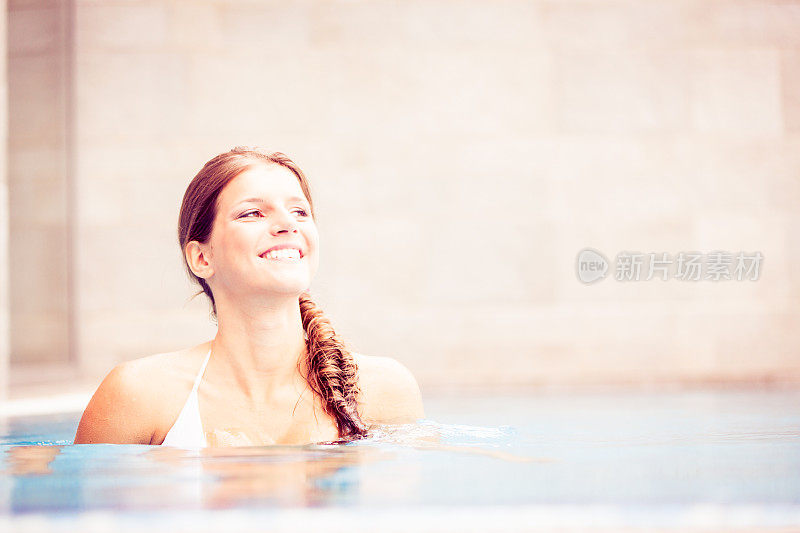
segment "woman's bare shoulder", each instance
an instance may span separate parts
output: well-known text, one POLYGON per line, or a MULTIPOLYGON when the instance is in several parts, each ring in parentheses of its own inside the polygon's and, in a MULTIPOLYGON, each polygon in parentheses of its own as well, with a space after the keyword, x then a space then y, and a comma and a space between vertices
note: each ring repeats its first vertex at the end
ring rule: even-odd
POLYGON ((176 380, 185 377, 190 359, 189 355, 190 349, 153 354, 121 362, 111 370, 103 383, 110 378, 108 385, 126 393, 143 394, 150 398, 159 399, 163 394, 165 384, 170 383, 171 385, 167 390, 175 388, 176 380))
POLYGON ((360 394, 359 403, 362 419, 368 423, 408 423, 425 417, 419 385, 410 370, 397 360, 390 357, 374 356, 352 353, 355 362, 358 368, 360 394))
POLYGON ((115 368, 128 374, 133 378, 141 377, 149 375, 156 379, 160 377, 166 378, 171 374, 183 370, 191 359, 191 353, 193 349, 189 349, 153 354, 125 361, 119 364, 115 368))
POLYGON ((126 361, 120 364, 115 368, 131 379, 132 382, 150 388, 158 390, 166 383, 170 384, 170 389, 176 389, 176 382, 187 381, 191 382, 201 366, 203 358, 208 354, 209 342, 174 351, 157 353, 126 361))
POLYGON ((187 371, 192 349, 159 353, 119 363, 107 374, 98 387, 84 411, 75 436, 75 444, 86 443, 108 443, 149 444, 155 431, 162 425, 165 412, 164 406, 175 402, 174 391, 182 389, 175 386, 177 380, 182 380, 187 371))

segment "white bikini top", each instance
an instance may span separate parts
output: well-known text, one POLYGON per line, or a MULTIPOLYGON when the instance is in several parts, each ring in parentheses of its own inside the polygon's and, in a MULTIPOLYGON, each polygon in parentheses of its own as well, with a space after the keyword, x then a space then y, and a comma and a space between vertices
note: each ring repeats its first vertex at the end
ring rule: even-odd
POLYGON ((198 398, 198 389, 203 376, 211 354, 211 348, 209 351, 195 380, 191 391, 177 419, 165 437, 161 445, 166 445, 184 448, 191 448, 206 447, 207 443, 200 416, 198 398))

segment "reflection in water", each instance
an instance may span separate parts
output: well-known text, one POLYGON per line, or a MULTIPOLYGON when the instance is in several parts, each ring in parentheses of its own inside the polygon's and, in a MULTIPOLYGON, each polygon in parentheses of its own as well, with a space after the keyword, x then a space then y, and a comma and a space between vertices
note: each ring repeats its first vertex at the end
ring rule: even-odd
POLYGON ((358 475, 348 475, 346 469, 357 474, 357 467, 373 462, 392 458, 396 454, 385 450, 338 445, 308 445, 304 446, 279 446, 207 448, 191 451, 159 446, 147 452, 146 457, 154 462, 166 464, 177 470, 187 467, 195 473, 197 482, 202 484, 202 491, 198 493, 204 507, 219 508, 246 503, 262 502, 283 505, 314 505, 336 499, 336 493, 342 491, 352 494, 358 493, 358 475), (347 478, 347 482, 333 485, 324 481, 335 474, 342 478, 347 478), (202 483, 203 478, 213 482, 202 483))
POLYGON ((2 464, 3 485, 9 486, 10 496, 8 503, 9 509, 14 513, 48 510, 56 510, 60 511, 82 507, 80 487, 83 480, 78 469, 73 469, 69 476, 59 475, 54 464, 68 446, 58 445, 21 445, 23 446, 5 447, 2 464))
POLYGON ((509 429, 450 426, 425 421, 419 424, 375 426, 367 438, 299 446, 217 447, 187 449, 159 446, 101 444, 64 446, 3 446, 4 480, 10 482, 14 513, 48 509, 103 509, 227 508, 239 506, 314 506, 402 500, 415 501, 421 497, 427 462, 444 468, 459 455, 501 459, 505 462, 529 462, 535 459, 498 449, 508 445, 513 434, 509 429), (440 459, 425 459, 431 452, 440 452, 440 459))
MULTIPOLYGON (((211 447, 191 451, 160 446, 147 451, 145 455, 149 460, 169 465, 175 470, 194 477, 196 490, 193 496, 202 507, 219 508, 259 502, 281 505, 305 506, 348 501, 354 504, 361 499, 364 467, 374 463, 395 461, 400 454, 415 450, 478 455, 514 462, 548 461, 506 452, 495 448, 508 441, 513 434, 510 428, 483 428, 467 426, 448 426, 429 421, 415 424, 372 426, 369 437, 350 441, 299 446, 211 447)), ((367 478, 370 497, 416 497, 421 479, 418 461, 405 461, 399 470, 386 470, 392 474, 367 478)))
POLYGON ((2 470, 2 474, 19 476, 51 474, 50 464, 61 451, 62 446, 44 446, 26 445, 22 446, 11 447, 6 450, 6 468, 2 470))

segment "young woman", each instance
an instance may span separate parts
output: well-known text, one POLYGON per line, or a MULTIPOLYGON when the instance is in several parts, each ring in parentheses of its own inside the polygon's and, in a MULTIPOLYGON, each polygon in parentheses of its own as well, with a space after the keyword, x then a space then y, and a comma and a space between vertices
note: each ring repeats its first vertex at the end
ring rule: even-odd
POLYGON ((211 159, 192 180, 185 193, 179 215, 179 241, 188 273, 210 300, 218 328, 215 339, 190 348, 124 362, 113 369, 102 382, 83 414, 74 443, 160 444, 189 447, 313 443, 366 434, 368 424, 405 423, 424 417, 419 387, 408 369, 391 358, 366 356, 349 352, 307 292, 318 266, 318 235, 308 182, 301 169, 284 154, 239 147, 211 159))

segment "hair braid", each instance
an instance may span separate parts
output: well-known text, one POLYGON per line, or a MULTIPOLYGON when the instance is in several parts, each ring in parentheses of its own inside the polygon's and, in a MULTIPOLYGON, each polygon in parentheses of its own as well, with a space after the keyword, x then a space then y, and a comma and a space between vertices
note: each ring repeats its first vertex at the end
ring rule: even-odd
POLYGON ((311 299, 308 293, 302 293, 299 298, 302 321, 307 337, 307 352, 309 372, 308 382, 312 389, 323 399, 326 412, 336 420, 340 437, 349 436, 364 436, 367 432, 367 426, 361 419, 357 411, 358 381, 357 366, 350 353, 336 334, 330 322, 324 315, 322 311, 311 299))

